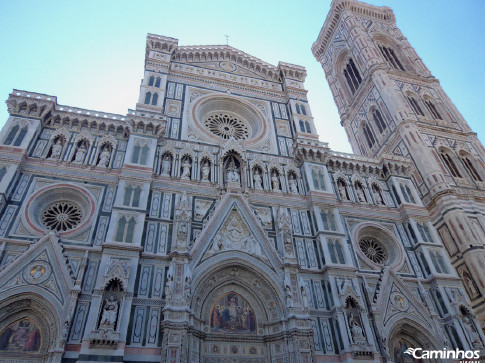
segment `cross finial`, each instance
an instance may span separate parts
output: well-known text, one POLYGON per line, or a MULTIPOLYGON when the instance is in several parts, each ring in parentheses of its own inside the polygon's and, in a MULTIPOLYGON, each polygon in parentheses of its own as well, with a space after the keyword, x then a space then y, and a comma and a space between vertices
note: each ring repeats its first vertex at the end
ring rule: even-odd
POLYGON ((228 40, 229 36, 227 35, 225 35, 226 39, 226 45, 228 45, 228 40))

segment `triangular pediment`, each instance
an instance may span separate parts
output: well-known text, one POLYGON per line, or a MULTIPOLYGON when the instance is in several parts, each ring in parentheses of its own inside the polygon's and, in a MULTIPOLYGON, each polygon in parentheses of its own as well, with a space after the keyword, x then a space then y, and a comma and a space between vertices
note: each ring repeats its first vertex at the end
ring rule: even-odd
POLYGON ((74 283, 69 264, 63 254, 62 248, 59 244, 58 237, 51 233, 40 239, 32 245, 12 262, 5 267, 0 273, 0 291, 4 294, 15 294, 19 291, 37 291, 42 293, 42 295, 48 297, 50 301, 58 303, 61 306, 65 306, 68 301, 70 292, 76 289, 74 283))
POLYGON ((260 221, 253 211, 246 199, 241 194, 231 193, 227 193, 216 206, 211 218, 204 228, 191 249, 192 254, 192 258, 196 265, 216 256, 219 257, 226 253, 226 254, 235 252, 241 255, 245 255, 258 260, 264 263, 276 272, 283 261, 280 257, 272 244, 269 240, 262 226, 260 221))
POLYGON ((433 331, 435 327, 431 316, 427 308, 404 283, 395 272, 388 268, 386 268, 383 274, 380 290, 377 300, 377 309, 380 313, 379 322, 386 330, 393 326, 396 322, 402 319, 412 319, 418 322, 424 327, 433 331))
POLYGON ((216 234, 204 255, 202 260, 226 251, 236 250, 246 253, 267 262, 270 261, 263 251, 260 243, 250 229, 248 225, 236 207, 234 206, 216 234))

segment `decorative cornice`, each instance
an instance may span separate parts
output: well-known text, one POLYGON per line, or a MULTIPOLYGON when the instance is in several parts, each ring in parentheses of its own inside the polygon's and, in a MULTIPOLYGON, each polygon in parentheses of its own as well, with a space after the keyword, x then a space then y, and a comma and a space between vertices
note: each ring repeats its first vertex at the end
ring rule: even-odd
POLYGON ((331 9, 327 16, 323 26, 316 40, 312 46, 312 51, 317 61, 326 51, 330 41, 339 22, 343 11, 348 10, 356 14, 372 18, 379 21, 395 23, 395 17, 392 10, 388 7, 380 7, 367 4, 353 0, 332 0, 331 9))

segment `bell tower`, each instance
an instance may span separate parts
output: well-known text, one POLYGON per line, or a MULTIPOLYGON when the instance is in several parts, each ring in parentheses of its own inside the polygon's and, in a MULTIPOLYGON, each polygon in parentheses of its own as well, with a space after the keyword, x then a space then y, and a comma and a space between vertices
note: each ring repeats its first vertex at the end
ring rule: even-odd
MULTIPOLYGON (((428 210, 455 267, 465 286, 480 323, 485 327, 485 252, 484 248, 485 238, 485 150, 475 134, 443 90, 439 82, 426 67, 406 38, 397 27, 394 15, 390 8, 373 6, 353 0, 333 0, 330 11, 312 49, 315 58, 321 63, 354 153, 370 157, 379 157, 389 154, 409 157, 415 165, 413 180, 424 204, 428 210)), ((410 213, 403 200, 402 212, 410 213)))

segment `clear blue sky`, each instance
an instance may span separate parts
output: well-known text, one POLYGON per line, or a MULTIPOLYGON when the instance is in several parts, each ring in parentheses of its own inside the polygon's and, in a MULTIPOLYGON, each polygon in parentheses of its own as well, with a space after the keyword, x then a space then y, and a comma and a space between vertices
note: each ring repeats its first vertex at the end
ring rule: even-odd
MULTIPOLYGON (((14 88, 57 96, 60 104, 126 115, 128 107, 133 109, 138 98, 139 86, 143 73, 145 39, 148 32, 178 38, 180 45, 209 45, 225 43, 225 34, 229 35, 229 44, 275 66, 280 61, 306 66, 308 74, 306 86, 309 91, 309 100, 321 140, 328 141, 334 150, 351 152, 346 136, 339 124, 339 119, 321 67, 312 56, 311 47, 320 30, 330 6, 330 0, 274 1, 221 1, 68 1, 0 0, 0 99, 5 100, 14 88)), ((485 0, 368 0, 375 5, 386 5, 393 9, 397 19, 397 24, 469 123, 482 141, 485 136, 485 124, 483 114, 485 93, 485 0)), ((8 117, 6 104, 0 104, 0 127, 8 117)))

